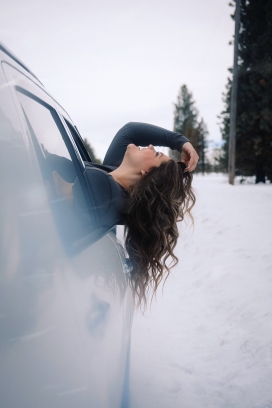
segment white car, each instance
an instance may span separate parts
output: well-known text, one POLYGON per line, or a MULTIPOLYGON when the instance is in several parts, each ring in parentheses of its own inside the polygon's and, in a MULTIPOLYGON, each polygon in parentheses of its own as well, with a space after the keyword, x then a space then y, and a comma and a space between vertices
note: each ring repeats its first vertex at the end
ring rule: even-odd
POLYGON ((128 407, 129 361, 130 334, 134 307, 132 294, 129 286, 124 248, 116 238, 115 230, 95 230, 93 221, 92 198, 85 182, 85 170, 91 160, 83 141, 68 114, 48 92, 32 72, 0 42, 0 167, 0 374, 0 408, 103 408, 128 407), (63 173, 69 178, 78 180, 78 187, 75 193, 81 203, 79 207, 62 193, 58 183, 58 175, 63 173))

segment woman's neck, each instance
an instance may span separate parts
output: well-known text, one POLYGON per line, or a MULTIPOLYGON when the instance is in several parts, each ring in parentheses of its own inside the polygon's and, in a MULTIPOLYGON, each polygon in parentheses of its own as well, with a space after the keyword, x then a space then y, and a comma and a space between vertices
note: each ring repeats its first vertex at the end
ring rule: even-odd
POLYGON ((139 177, 140 176, 136 175, 126 168, 122 168, 120 165, 117 169, 109 173, 114 179, 116 182, 120 184, 123 188, 129 192, 134 184, 138 181, 139 177))

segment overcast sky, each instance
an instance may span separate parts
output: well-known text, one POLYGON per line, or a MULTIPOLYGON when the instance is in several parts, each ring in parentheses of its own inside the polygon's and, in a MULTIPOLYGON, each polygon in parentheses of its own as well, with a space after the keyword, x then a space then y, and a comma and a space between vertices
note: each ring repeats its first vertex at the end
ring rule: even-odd
POLYGON ((83 137, 87 137, 93 145, 98 156, 103 157, 112 138, 120 127, 129 121, 138 121, 150 123, 169 129, 173 128, 173 106, 181 85, 185 83, 193 94, 200 116, 204 118, 209 130, 209 139, 217 141, 221 139, 217 116, 223 108, 222 95, 227 81, 228 69, 233 64, 233 46, 228 45, 234 32, 234 23, 230 17, 233 9, 228 6, 228 0, 97 0, 79 0, 75 1, 53 0, 41 1, 35 0, 1 0, 0 29, 0 40, 16 54, 38 77, 50 92, 66 109, 79 129, 83 137))

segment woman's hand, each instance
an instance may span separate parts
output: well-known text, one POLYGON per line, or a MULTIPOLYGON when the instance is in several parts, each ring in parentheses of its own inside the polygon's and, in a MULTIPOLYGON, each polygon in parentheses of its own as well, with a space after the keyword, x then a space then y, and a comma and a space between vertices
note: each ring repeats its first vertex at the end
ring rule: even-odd
POLYGON ((186 168, 185 168, 184 172, 188 171, 192 172, 196 167, 199 159, 199 157, 197 153, 190 142, 186 142, 182 147, 181 156, 181 161, 186 164, 186 168))
POLYGON ((65 199, 70 202, 74 201, 73 200, 73 193, 72 188, 74 183, 70 183, 65 181, 57 172, 58 171, 54 171, 53 170, 52 175, 55 185, 56 191, 60 198, 65 199))

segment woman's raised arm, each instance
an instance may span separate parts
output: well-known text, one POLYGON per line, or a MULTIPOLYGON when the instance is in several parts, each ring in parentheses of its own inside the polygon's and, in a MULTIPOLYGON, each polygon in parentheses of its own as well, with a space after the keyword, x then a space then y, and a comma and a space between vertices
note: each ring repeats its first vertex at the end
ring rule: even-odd
POLYGON ((173 132, 160 127, 148 124, 135 122, 130 122, 121 128, 117 133, 108 149, 103 162, 104 165, 114 166, 118 167, 121 163, 123 159, 127 146, 132 143, 136 145, 145 147, 152 143, 155 146, 164 146, 181 152, 183 144, 189 141, 188 139, 179 133, 173 132))

